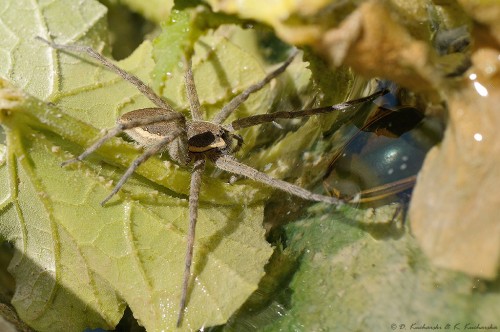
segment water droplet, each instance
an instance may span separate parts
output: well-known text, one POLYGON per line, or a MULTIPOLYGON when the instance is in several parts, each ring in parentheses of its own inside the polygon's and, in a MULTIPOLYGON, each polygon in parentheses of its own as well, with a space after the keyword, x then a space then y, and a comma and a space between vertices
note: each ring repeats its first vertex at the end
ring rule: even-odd
POLYGON ((278 123, 274 121, 272 121, 272 124, 279 129, 283 129, 283 126, 282 126, 278 123))
POLYGON ((473 83, 475 88, 479 95, 483 96, 484 97, 488 96, 488 90, 483 85, 476 81, 476 82, 473 83))

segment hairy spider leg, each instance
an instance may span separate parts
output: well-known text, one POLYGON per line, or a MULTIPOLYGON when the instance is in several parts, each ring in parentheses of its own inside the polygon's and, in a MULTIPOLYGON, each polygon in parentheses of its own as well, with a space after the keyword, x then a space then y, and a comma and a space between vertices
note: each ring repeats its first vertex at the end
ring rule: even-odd
POLYGON ((50 47, 64 51, 80 53, 84 53, 97 60, 103 65, 120 76, 125 80, 136 86, 139 91, 157 106, 168 111, 175 112, 175 111, 166 101, 161 98, 146 84, 136 76, 120 68, 108 59, 97 52, 88 46, 69 44, 65 45, 52 42, 41 37, 38 36, 34 38, 49 45, 50 47))
POLYGON ((194 161, 190 184, 189 205, 189 210, 190 220, 187 239, 187 249, 185 259, 185 265, 182 286, 182 291, 180 304, 177 321, 177 327, 180 327, 182 323, 182 318, 186 305, 191 269, 194 246, 195 232, 198 214, 199 195, 201 186, 201 180, 205 167, 206 161, 203 157, 194 161))
POLYGON ((190 109, 192 120, 202 120, 201 109, 200 103, 195 84, 192 69, 192 58, 191 57, 187 58, 184 58, 184 62, 186 67, 185 78, 185 84, 188 98, 190 105, 190 109))
POLYGON ((222 124, 242 103, 248 99, 251 94, 260 90, 261 89, 274 78, 278 76, 286 70, 293 60, 298 53, 298 50, 294 50, 288 59, 281 65, 276 69, 270 73, 266 75, 266 77, 257 83, 252 85, 236 96, 217 113, 211 122, 218 124, 222 124))
MULTIPOLYGON (((191 273, 191 269, 194 246, 195 233, 198 214, 199 197, 201 186, 201 179, 205 168, 206 160, 202 157, 195 160, 193 166, 193 170, 191 174, 189 198, 189 215, 190 217, 187 238, 185 261, 181 292, 181 299, 179 305, 179 309, 177 321, 177 327, 181 326, 183 314, 186 306, 187 296, 190 277, 191 273)), ((190 105, 190 111, 193 120, 202 120, 201 112, 201 108, 196 88, 192 71, 192 59, 189 57, 183 59, 186 66, 185 79, 185 84, 188 98, 190 105)))
POLYGON ((360 191, 356 196, 348 201, 350 203, 363 203, 370 202, 382 199, 395 193, 403 191, 410 188, 414 186, 416 182, 416 175, 414 175, 386 184, 380 185, 375 187, 360 191))
POLYGON ((238 119, 223 127, 230 132, 244 128, 266 123, 271 122, 277 119, 289 119, 303 117, 308 117, 313 115, 329 113, 335 111, 341 111, 360 104, 373 101, 379 97, 387 94, 390 90, 382 90, 365 97, 340 103, 335 105, 307 110, 286 112, 287 111, 255 115, 238 119))
POLYGON ((185 128, 185 118, 179 113, 174 112, 170 114, 138 119, 130 121, 126 123, 120 123, 114 128, 110 130, 102 137, 89 147, 81 154, 75 158, 66 161, 60 164, 64 166, 76 162, 81 161, 94 152, 103 145, 106 141, 119 134, 127 130, 146 125, 161 122, 165 122, 175 120, 180 120, 185 128))
POLYGON ((143 152, 140 156, 135 159, 123 175, 115 186, 112 191, 101 203, 102 206, 113 197, 121 188, 128 179, 135 171, 138 167, 152 156, 164 150, 166 146, 170 143, 176 138, 184 133, 184 131, 177 129, 170 133, 166 136, 161 139, 158 143, 150 147, 143 152))
POLYGON ((306 200, 323 202, 335 205, 339 205, 343 204, 343 201, 331 196, 316 194, 301 187, 288 182, 271 177, 265 173, 259 171, 251 167, 239 162, 230 155, 223 155, 215 160, 215 165, 222 170, 235 174, 244 176, 251 179, 265 184, 272 187, 283 191, 306 200))

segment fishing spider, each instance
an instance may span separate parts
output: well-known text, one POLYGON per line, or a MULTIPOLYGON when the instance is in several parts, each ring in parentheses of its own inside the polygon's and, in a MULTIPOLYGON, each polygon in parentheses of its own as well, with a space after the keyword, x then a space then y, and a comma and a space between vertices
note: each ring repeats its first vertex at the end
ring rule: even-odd
POLYGON ((189 226, 181 297, 177 322, 177 326, 181 325, 186 302, 192 261, 201 179, 207 160, 215 164, 217 168, 234 174, 243 176, 307 200, 339 205, 342 201, 334 197, 317 194, 295 185, 275 178, 237 161, 232 154, 238 150, 243 143, 242 137, 234 133, 237 130, 284 118, 298 118, 345 109, 354 105, 374 100, 385 92, 380 91, 369 96, 332 106, 293 112, 279 112, 250 116, 238 119, 228 124, 222 124, 251 94, 259 90, 284 71, 296 56, 297 50, 280 66, 259 82, 252 85, 235 97, 218 112, 212 120, 208 121, 202 119, 199 101, 191 67, 191 58, 183 58, 186 67, 185 82, 190 107, 191 119, 176 111, 147 85, 137 77, 120 68, 88 46, 71 44, 61 45, 36 36, 36 38, 53 48, 67 52, 85 53, 132 84, 157 107, 139 109, 124 114, 117 119, 117 125, 103 136, 76 158, 64 162, 62 166, 82 160, 95 151, 109 139, 124 132, 146 149, 128 168, 109 195, 101 202, 102 206, 115 195, 139 166, 152 156, 167 150, 172 160, 181 165, 192 164, 189 197, 189 226))

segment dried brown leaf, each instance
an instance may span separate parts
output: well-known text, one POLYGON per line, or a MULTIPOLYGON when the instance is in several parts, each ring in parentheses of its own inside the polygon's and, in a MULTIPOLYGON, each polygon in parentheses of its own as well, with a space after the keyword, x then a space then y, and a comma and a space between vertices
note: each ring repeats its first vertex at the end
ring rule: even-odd
POLYGON ((335 66, 343 64, 350 66, 357 72, 368 77, 384 77, 395 81, 405 86, 418 90, 429 90, 437 79, 436 72, 431 65, 430 50, 426 43, 414 39, 406 29, 393 19, 390 11, 382 3, 375 1, 368 1, 362 5, 355 11, 336 28, 327 31, 317 47, 320 52, 335 66))
POLYGON ((447 102, 449 109, 449 121, 444 140, 428 154, 417 182, 410 211, 413 232, 422 248, 437 265, 465 272, 471 275, 493 279, 498 273, 500 258, 500 225, 498 218, 500 173, 497 169, 500 162, 500 115, 497 108, 500 103, 500 51, 492 49, 480 49, 472 56, 473 65, 459 86, 447 93, 447 102))

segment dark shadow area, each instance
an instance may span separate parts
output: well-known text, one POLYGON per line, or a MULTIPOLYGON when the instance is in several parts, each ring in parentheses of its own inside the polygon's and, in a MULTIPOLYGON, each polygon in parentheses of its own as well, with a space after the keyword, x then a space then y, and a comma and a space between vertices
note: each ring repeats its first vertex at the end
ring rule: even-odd
POLYGON ((238 311, 234 313, 225 325, 209 328, 206 330, 212 332, 225 331, 255 331, 270 324, 285 315, 291 306, 291 290, 289 285, 293 278, 294 274, 300 266, 299 262, 301 258, 296 258, 292 257, 283 250, 278 248, 274 252, 270 260, 264 269, 266 273, 259 283, 258 288, 247 300, 238 311))
POLYGON ((108 12, 107 16, 108 20, 108 28, 110 32, 110 42, 112 49, 112 57, 116 60, 120 60, 127 57, 155 30, 156 26, 153 22, 149 21, 139 14, 132 11, 126 6, 114 1, 102 0, 101 2, 108 8, 108 12))
MULTIPOLYGON (((15 278, 7 270, 9 265, 17 265, 17 269, 21 269, 21 272, 28 272, 33 276, 37 276, 36 281, 30 285, 24 285, 23 289, 17 291, 26 294, 37 294, 41 288, 49 287, 56 295, 45 299, 41 298, 37 299, 32 296, 18 295, 18 297, 24 297, 20 301, 36 302, 41 301, 49 308, 52 301, 59 301, 59 305, 63 302, 68 303, 67 307, 72 309, 76 315, 83 315, 89 318, 88 325, 94 325, 97 323, 90 317, 97 317, 101 315, 93 310, 83 302, 72 292, 59 283, 47 273, 45 268, 35 263, 26 256, 19 252, 8 242, 3 242, 0 248, 0 316, 11 324, 15 331, 29 332, 35 330, 30 328, 18 315, 11 302, 15 296, 16 288, 15 278), (65 297, 62 301, 60 297, 65 297), (26 289, 33 286, 30 290, 26 289)), ((74 331, 71 322, 68 325, 68 331, 74 331)), ((135 332, 141 330, 123 329, 119 331, 131 331, 135 332)), ((61 325, 53 328, 60 330, 61 325)), ((44 316, 43 311, 38 315, 44 316)))

